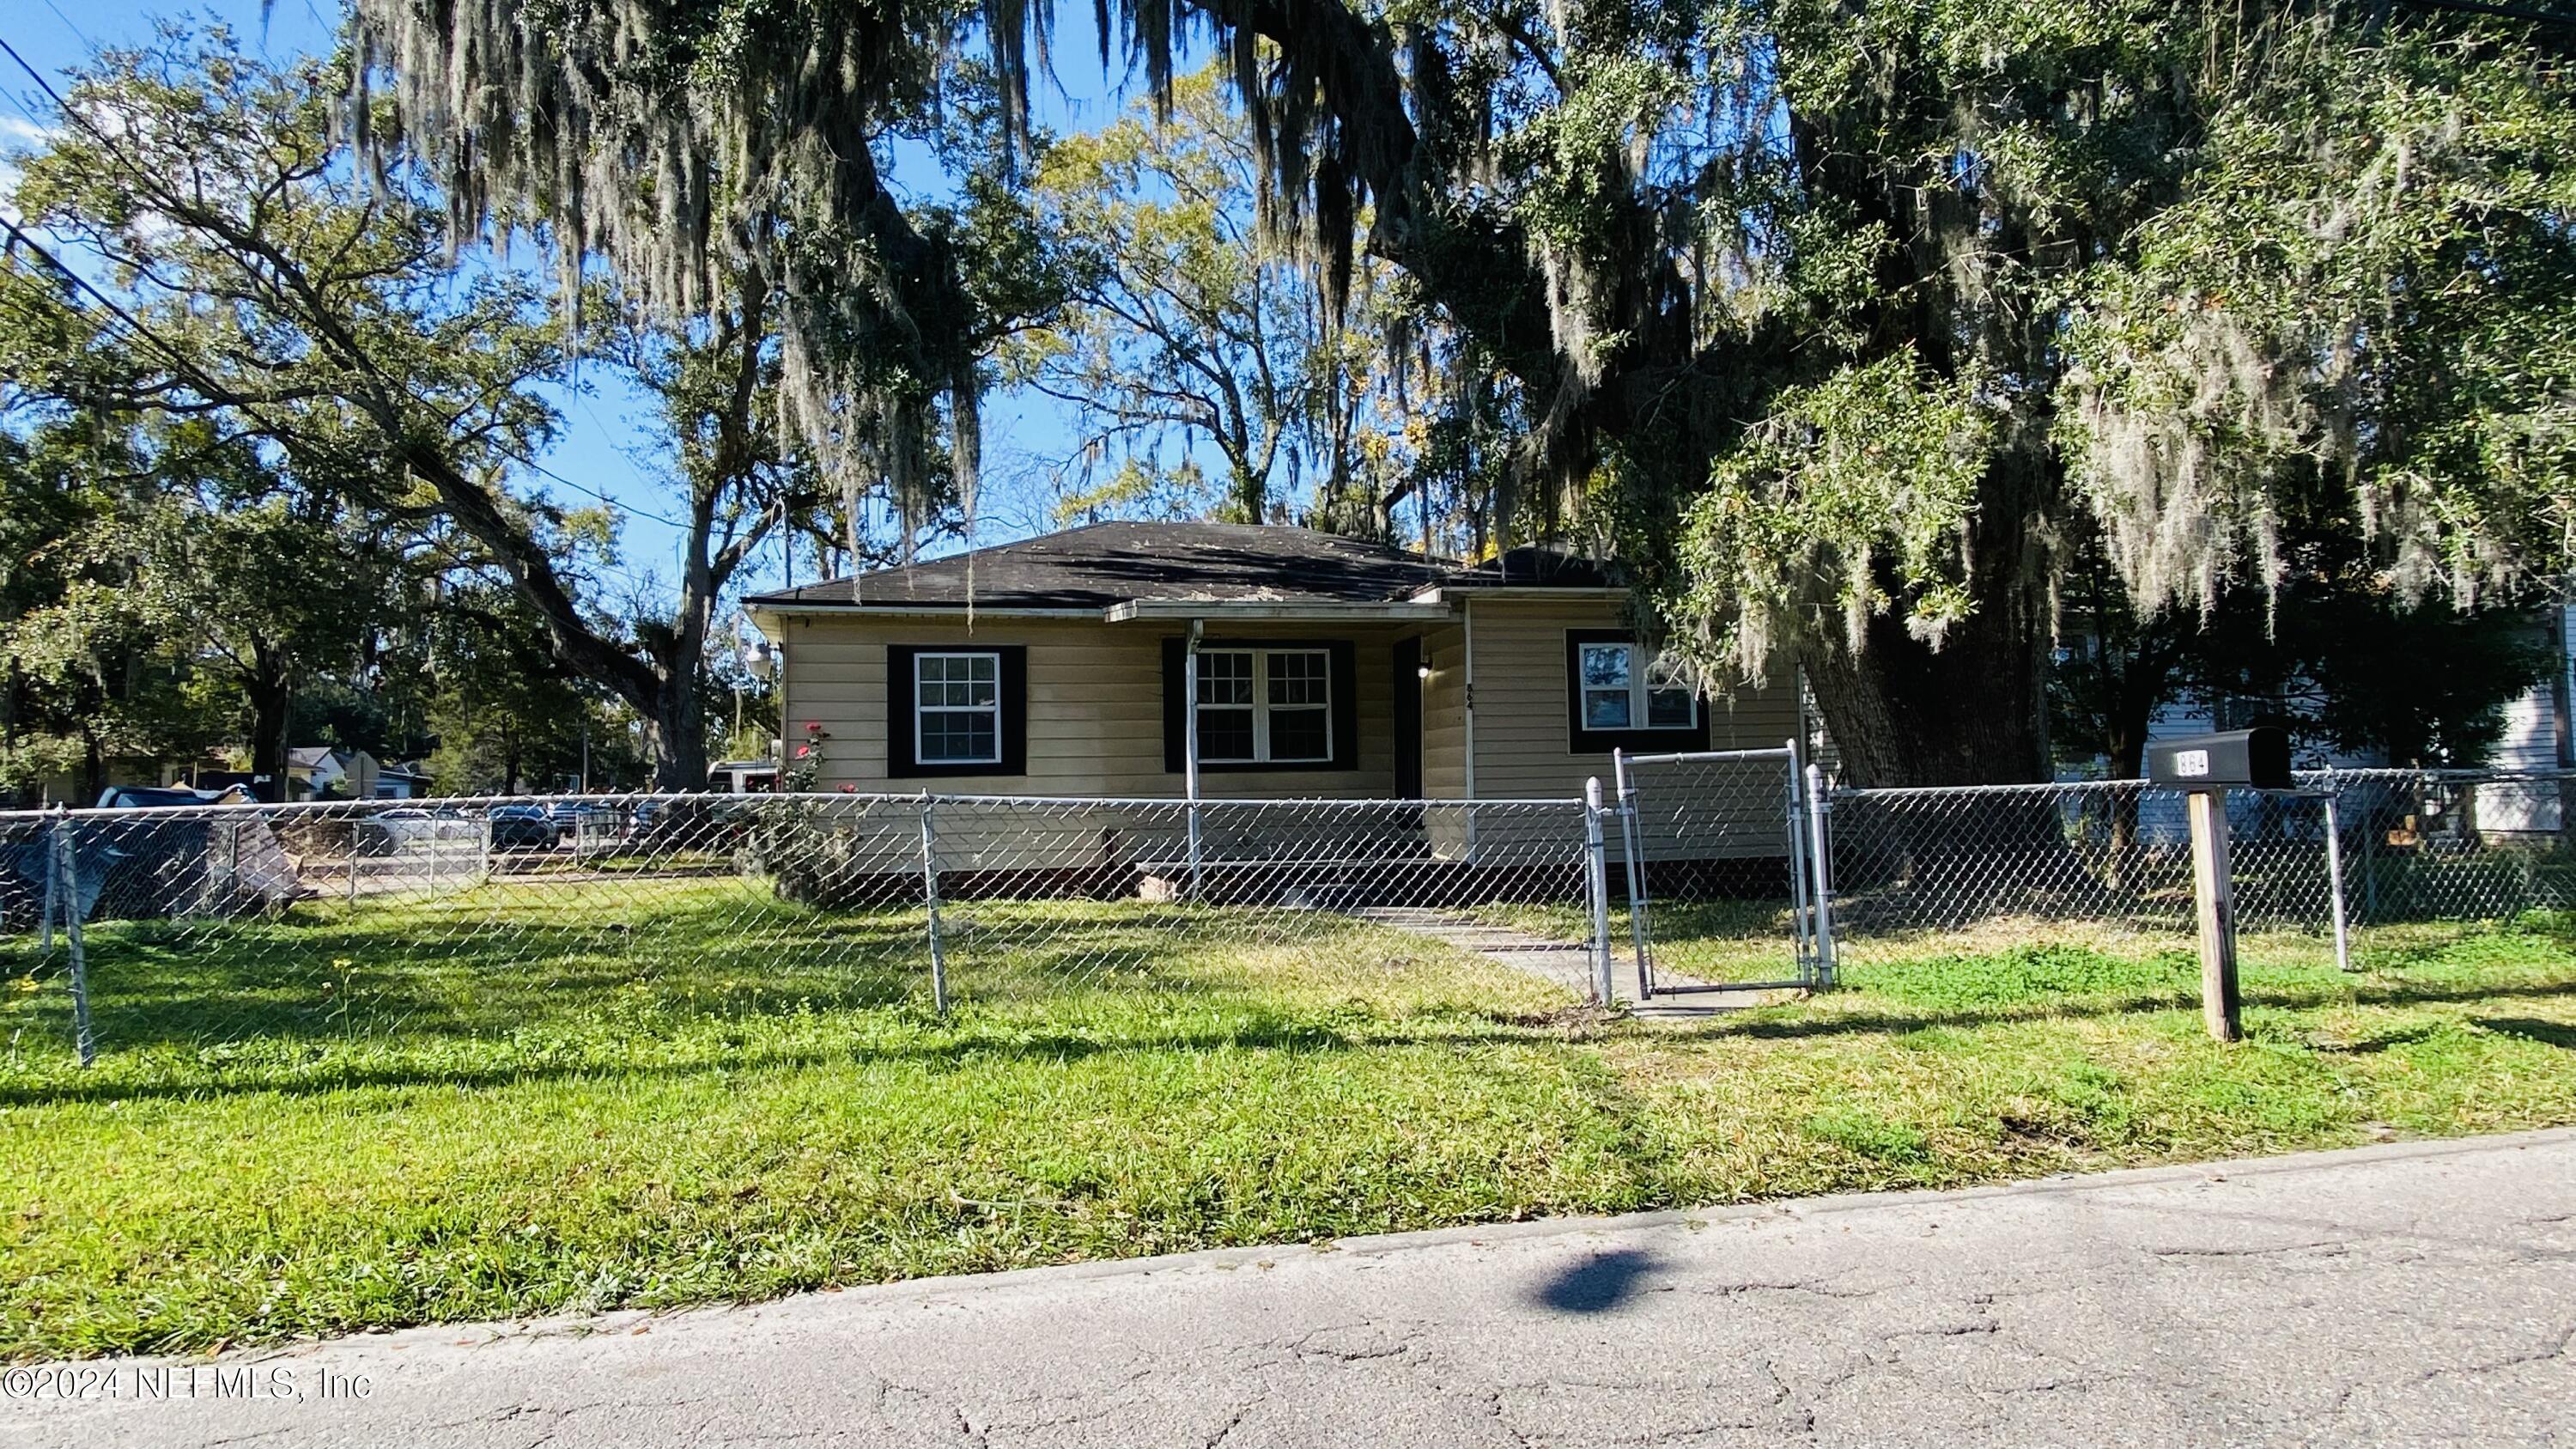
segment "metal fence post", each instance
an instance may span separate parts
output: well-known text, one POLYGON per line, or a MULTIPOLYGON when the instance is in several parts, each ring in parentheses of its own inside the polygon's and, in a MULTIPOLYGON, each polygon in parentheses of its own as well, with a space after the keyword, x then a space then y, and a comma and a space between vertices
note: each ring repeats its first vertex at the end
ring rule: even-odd
POLYGON ((1184 770, 1185 793, 1189 801, 1187 812, 1187 847, 1190 902, 1203 904, 1203 847, 1198 685, 1200 648, 1203 634, 1203 620, 1193 618, 1183 650, 1184 770))
POLYGON ((1585 813, 1587 885, 1592 917, 1592 945, 1596 998, 1603 1006, 1616 1006, 1609 933, 1605 836, 1602 821, 1602 787, 1598 777, 1590 777, 1586 782, 1585 813))
POLYGON ((1630 915, 1630 932, 1640 1000, 1652 997, 1653 988, 1650 971, 1648 901, 1649 885, 1642 856, 1642 834, 1637 811, 1639 792, 1625 748, 1613 748, 1614 782, 1620 816, 1630 915))
POLYGON ((1808 843, 1813 862, 1814 918, 1818 985, 1829 988, 1836 983, 1837 964, 1832 922, 1832 895, 1830 871, 1829 803, 1826 798, 1821 769, 1810 762, 1805 768, 1808 816, 1808 843))
POLYGON ((57 807, 53 841, 58 861, 57 872, 61 885, 58 895, 66 929, 74 1010, 75 1042, 80 1065, 86 1069, 94 1063, 95 1049, 87 979, 82 917, 84 913, 78 882, 76 851, 67 811, 57 807))
POLYGON ((2329 772, 2325 782, 2323 799, 2326 869, 2328 874, 2335 960, 2339 970, 2351 971, 2346 901, 2341 856, 2339 806, 2340 785, 2329 772))
POLYGON ((920 801, 920 835, 932 988, 935 1011, 944 1016, 948 1009, 949 1001, 942 931, 939 873, 935 854, 934 797, 925 788, 920 801))
POLYGON ((1786 836, 1791 893, 1793 936, 1794 974, 1803 984, 1814 985, 1816 968, 1809 884, 1810 863, 1806 841, 1804 784, 1805 778, 1801 740, 1793 737, 1786 741, 1789 763, 1785 791, 1786 836))

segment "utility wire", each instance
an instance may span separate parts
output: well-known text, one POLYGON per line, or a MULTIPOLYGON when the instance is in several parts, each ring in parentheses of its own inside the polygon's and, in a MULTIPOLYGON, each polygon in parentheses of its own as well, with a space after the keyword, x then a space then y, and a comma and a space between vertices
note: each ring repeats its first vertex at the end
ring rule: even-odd
MULTIPOLYGON (((15 243, 25 246, 59 274, 73 281, 135 334, 168 356, 190 385, 206 393, 211 401, 229 391, 206 375, 185 353, 165 340, 91 282, 43 247, 18 223, 0 217, 15 243)), ((131 173, 142 174, 143 169, 123 151, 114 138, 69 105, 63 94, 4 37, 0 37, 0 49, 36 83, 58 113, 97 139, 131 173)), ((586 484, 575 482, 516 449, 496 443, 500 451, 514 462, 547 479, 635 515, 685 532, 690 525, 642 508, 586 484)), ((255 419, 265 422, 249 403, 235 403, 255 419)), ((411 394, 411 403, 429 406, 419 395, 411 394)), ((30 123, 42 124, 30 113, 30 123)))

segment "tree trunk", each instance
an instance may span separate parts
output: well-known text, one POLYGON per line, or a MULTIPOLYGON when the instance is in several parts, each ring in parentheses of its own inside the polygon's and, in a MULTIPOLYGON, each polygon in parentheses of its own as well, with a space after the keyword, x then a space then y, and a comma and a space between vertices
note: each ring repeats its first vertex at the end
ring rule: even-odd
POLYGON ((256 650, 254 671, 242 682, 251 711, 250 744, 250 766, 256 793, 273 804, 290 801, 288 730, 293 688, 285 670, 265 649, 256 650), (256 782, 264 776, 268 783, 263 787, 256 782))
MULTIPOLYGON (((2161 656, 2143 640, 2132 652, 2120 673, 2116 695, 2105 710, 2105 741, 2111 778, 2122 781, 2141 779, 2151 720, 2163 693, 2164 670, 2150 661, 2161 656)), ((2116 890, 2130 884, 2138 844, 2139 798, 2134 789, 2116 792, 2110 802, 2108 874, 2110 883, 2116 890)))
MULTIPOLYGON (((1936 647, 1913 638, 1891 614, 1871 615, 1857 652, 1840 636, 1813 642, 1801 651, 1807 677, 1851 783, 1863 786, 1936 786, 2043 782, 2054 777, 2047 730, 2046 655, 2054 624, 2046 579, 2057 563, 2045 524, 2063 487, 2061 468, 2044 440, 1999 449, 1985 470, 1965 545, 1970 613, 1950 626, 1936 647)), ((1903 585, 1884 565, 1879 586, 1893 596, 1903 585)))
POLYGON ((671 679, 659 693, 652 710, 645 717, 646 745, 652 759, 655 789, 677 791, 695 791, 707 789, 704 711, 692 677, 685 674, 671 679))
POLYGON ((1907 636, 1901 626, 1883 618, 1873 620, 1858 659, 1837 640, 1804 650, 1803 666, 1850 783, 1863 786, 1924 786, 2031 782, 2050 778, 2040 654, 2046 643, 2042 620, 2017 600, 1979 599, 1979 614, 1957 625, 1938 652, 1907 636))
POLYGON ((76 788, 79 792, 75 800, 68 803, 83 807, 94 805, 108 788, 106 760, 95 731, 83 728, 84 750, 83 763, 76 788))

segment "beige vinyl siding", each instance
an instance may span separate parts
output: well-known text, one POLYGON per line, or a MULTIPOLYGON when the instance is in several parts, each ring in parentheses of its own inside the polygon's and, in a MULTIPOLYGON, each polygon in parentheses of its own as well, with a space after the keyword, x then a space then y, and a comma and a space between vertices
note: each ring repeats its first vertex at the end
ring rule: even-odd
MULTIPOLYGON (((1567 634, 1569 630, 1620 629, 1627 623, 1616 600, 1576 601, 1481 599, 1474 604, 1476 648, 1476 792, 1479 798, 1554 798, 1581 794, 1587 777, 1598 776, 1609 789, 1613 770, 1607 752, 1575 754, 1570 748, 1567 634)), ((1780 747, 1797 729, 1796 694, 1784 684, 1702 703, 1711 714, 1710 750, 1780 747)))
MULTIPOLYGON (((1531 600, 1480 598, 1474 603, 1476 795, 1480 800, 1581 797, 1587 779, 1597 777, 1608 800, 1615 784, 1610 754, 1571 751, 1568 631, 1624 629, 1629 624, 1617 600, 1531 600)), ((1784 851, 1785 766, 1675 767, 1649 772, 1643 805, 1648 859, 1725 858, 1778 854, 1784 851)), ((1787 683, 1701 703, 1710 713, 1710 750, 1778 748, 1797 728, 1796 689, 1787 683)), ((1616 834, 1610 841, 1613 856, 1621 853, 1616 834)))
MULTIPOLYGON (((815 763, 818 788, 829 790, 1148 797, 1179 797, 1186 790, 1183 776, 1164 770, 1162 641, 1181 632, 1167 625, 997 618, 968 626, 932 620, 789 616, 786 621, 786 742, 791 764, 815 763), (1027 774, 887 778, 886 648, 893 644, 937 646, 1022 645, 1028 650, 1027 774), (792 753, 809 739, 808 722, 822 726, 817 760, 797 761, 792 753)), ((1206 647, 1221 647, 1230 639, 1353 642, 1358 731, 1356 768, 1345 771, 1225 771, 1204 774, 1201 792, 1211 798, 1386 796, 1393 787, 1391 672, 1394 629, 1388 626, 1264 624, 1208 631, 1206 647)))

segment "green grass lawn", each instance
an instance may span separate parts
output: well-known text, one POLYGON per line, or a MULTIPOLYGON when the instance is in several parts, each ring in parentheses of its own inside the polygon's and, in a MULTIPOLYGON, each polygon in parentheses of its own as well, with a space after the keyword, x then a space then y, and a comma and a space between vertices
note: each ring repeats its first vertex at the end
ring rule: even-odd
MULTIPOLYGON (((302 907, 285 919, 212 931, 103 925, 92 935, 102 1059, 85 1073, 59 1048, 62 992, 8 990, 0 1018, 0 1358, 177 1349, 414 1322, 730 1299, 913 1275, 1526 1217, 1888 1186, 1948 1185, 2067 1170, 2576 1121, 2576 924, 2555 918, 2433 932, 2346 977, 2303 940, 2247 943, 2248 1042, 2223 1048, 2200 1036, 2189 949, 2165 938, 1937 937, 1849 960, 1843 990, 1680 1028, 1599 1019, 1538 984, 1405 934, 1325 915, 1082 903, 972 904, 951 912, 950 969, 961 1005, 945 1020, 928 1011, 914 914, 810 912, 713 880, 485 891, 403 908, 302 907)), ((1731 917, 1711 907, 1705 960, 1730 959, 1731 917)))

